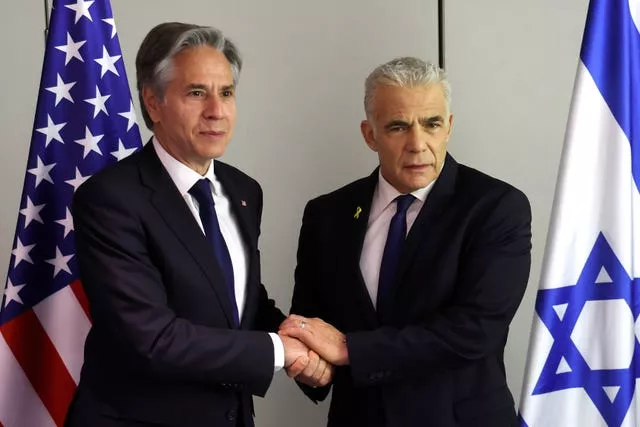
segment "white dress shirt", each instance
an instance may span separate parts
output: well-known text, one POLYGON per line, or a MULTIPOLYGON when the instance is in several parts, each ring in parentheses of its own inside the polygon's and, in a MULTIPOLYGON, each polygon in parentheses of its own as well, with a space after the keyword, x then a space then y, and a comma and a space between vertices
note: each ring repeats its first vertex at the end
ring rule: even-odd
MULTIPOLYGON (((247 247, 242 237, 238 222, 231 208, 230 202, 220 182, 216 177, 214 171, 214 162, 212 161, 208 170, 203 176, 171 156, 154 137, 153 146, 160 160, 184 199, 204 234, 204 228, 200 219, 198 202, 189 192, 192 186, 201 179, 206 178, 211 182, 213 199, 215 204, 215 210, 219 225, 230 255, 233 267, 235 299, 238 311, 239 319, 242 319, 246 296, 246 287, 248 272, 248 262, 249 256, 247 247)), ((275 370, 281 369, 284 365, 284 348, 281 340, 277 334, 269 333, 274 345, 274 358, 275 370)))
MULTIPOLYGON (((401 195, 379 172, 378 183, 374 192, 368 223, 360 259, 360 269, 374 308, 376 305, 380 268, 391 219, 398 209, 394 199, 401 195)), ((407 212, 407 234, 411 228, 414 222, 435 182, 435 180, 426 187, 410 193, 417 198, 411 204, 407 212)))

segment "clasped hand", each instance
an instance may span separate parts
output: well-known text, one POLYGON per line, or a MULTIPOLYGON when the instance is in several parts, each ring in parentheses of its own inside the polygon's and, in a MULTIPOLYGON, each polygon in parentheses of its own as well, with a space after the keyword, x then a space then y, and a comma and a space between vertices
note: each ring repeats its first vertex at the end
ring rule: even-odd
POLYGON ((339 366, 348 364, 348 354, 345 336, 331 325, 317 318, 307 318, 297 315, 290 315, 280 326, 279 334, 285 347, 285 365, 288 375, 300 382, 314 387, 327 385, 331 381, 333 374, 333 365, 339 366))

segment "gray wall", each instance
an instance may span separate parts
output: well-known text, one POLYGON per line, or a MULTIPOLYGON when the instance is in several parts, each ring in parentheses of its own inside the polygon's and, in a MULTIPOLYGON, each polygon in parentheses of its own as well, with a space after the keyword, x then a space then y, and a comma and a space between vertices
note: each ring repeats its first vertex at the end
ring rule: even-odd
POLYGON ((588 3, 588 0, 536 0, 484 0, 480 2, 448 0, 446 10, 447 29, 446 38, 446 64, 453 88, 453 109, 455 120, 450 152, 460 161, 507 181, 523 190, 531 202, 533 218, 532 231, 533 237, 532 268, 527 293, 512 324, 505 357, 509 385, 518 402, 521 390, 535 297, 537 289, 563 139, 588 3))
MULTIPOLYGON (((195 0, 176 2, 152 0, 111 0, 130 82, 134 82, 134 55, 145 33, 156 23, 170 19, 219 26, 238 43, 246 59, 239 89, 239 114, 236 135, 223 159, 240 167, 260 181, 266 194, 261 244, 264 281, 272 296, 285 311, 289 308, 297 239, 303 206, 308 199, 368 173, 376 164, 376 156, 365 147, 360 134, 363 77, 376 65, 398 55, 415 55, 437 61, 436 0, 340 1, 309 2, 289 0, 231 2, 195 0)), ((533 268, 528 292, 513 324, 506 355, 509 383, 517 398, 520 392, 533 307, 571 91, 588 0, 551 1, 487 0, 480 2, 449 0, 446 7, 446 63, 453 86, 454 132, 449 149, 457 159, 519 186, 530 197, 534 216, 533 268)), ((0 98, 0 174, 0 193, 4 201, 0 209, 0 271, 6 272, 18 209, 44 50, 42 0, 11 1, 11 11, 0 14, 0 49, 4 53, 0 73, 4 97, 0 98)), ((315 406, 306 400, 282 373, 275 380, 266 399, 257 399, 258 427, 323 426, 328 405, 315 406)))

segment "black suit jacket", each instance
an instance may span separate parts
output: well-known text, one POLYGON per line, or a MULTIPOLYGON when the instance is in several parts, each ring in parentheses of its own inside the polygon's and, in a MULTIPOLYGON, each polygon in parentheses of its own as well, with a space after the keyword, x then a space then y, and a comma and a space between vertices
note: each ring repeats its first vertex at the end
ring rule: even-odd
MULTIPOLYGON (((531 217, 529 202, 524 194, 512 186, 460 164, 448 155, 444 167, 407 237, 399 267, 393 294, 393 306, 385 319, 378 319, 360 272, 359 262, 373 195, 378 179, 377 169, 372 175, 309 202, 305 210, 299 243, 292 312, 306 316, 322 318, 346 334, 350 366, 336 369, 328 426, 419 427, 502 427, 516 425, 514 402, 506 384, 503 354, 509 325, 524 294, 530 269, 531 217)), ((314 400, 325 399, 330 389, 302 388, 314 400)))
POLYGON ((272 379, 274 367, 272 340, 265 331, 276 331, 284 316, 274 305, 261 284, 258 240, 262 207, 262 192, 258 183, 234 167, 215 161, 215 173, 227 192, 249 253, 245 309, 239 330, 234 330, 231 306, 216 257, 184 200, 158 158, 152 144, 147 144, 141 151, 95 175, 78 189, 73 204, 77 258, 81 279, 89 301, 93 324, 85 345, 85 360, 78 389, 67 419, 68 426, 86 427, 144 425, 192 427, 235 426, 240 416, 246 426, 253 426, 251 394, 264 395, 272 379))

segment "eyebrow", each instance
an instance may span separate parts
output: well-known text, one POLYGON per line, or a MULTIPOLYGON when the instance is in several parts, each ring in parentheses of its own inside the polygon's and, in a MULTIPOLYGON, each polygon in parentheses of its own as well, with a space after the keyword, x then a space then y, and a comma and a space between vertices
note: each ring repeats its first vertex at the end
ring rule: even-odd
MULTIPOLYGON (((434 116, 426 117, 418 119, 418 122, 423 126, 428 125, 434 123, 444 123, 444 118, 439 115, 434 116)), ((412 124, 404 120, 400 120, 396 119, 398 120, 393 120, 383 127, 387 130, 392 128, 400 126, 401 127, 408 127, 412 124)))
POLYGON ((393 120, 384 126, 384 130, 388 130, 392 128, 400 126, 402 127, 406 127, 410 126, 410 123, 406 121, 402 120, 393 120))
POLYGON ((189 84, 188 86, 187 84, 187 89, 191 90, 194 89, 200 89, 205 90, 208 88, 203 84, 189 84))
POLYGON ((430 124, 428 123, 440 122, 444 122, 444 118, 441 116, 437 115, 435 116, 427 117, 420 120, 423 123, 430 124))
MULTIPOLYGON (((192 90, 196 89, 203 90, 208 90, 207 86, 203 84, 191 84, 187 85, 187 90, 192 90)), ((220 89, 223 91, 228 90, 235 90, 235 86, 234 84, 229 85, 224 86, 220 89)))

